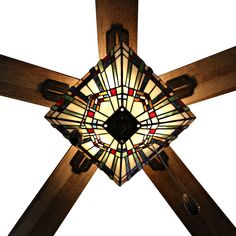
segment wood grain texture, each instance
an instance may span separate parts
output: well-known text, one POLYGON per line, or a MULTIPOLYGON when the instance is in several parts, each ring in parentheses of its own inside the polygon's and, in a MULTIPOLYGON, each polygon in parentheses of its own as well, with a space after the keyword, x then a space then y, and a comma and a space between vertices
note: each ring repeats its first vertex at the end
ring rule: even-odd
POLYGON ((168 162, 168 166, 177 178, 181 181, 188 192, 198 203, 200 206, 200 215, 196 216, 190 215, 185 209, 182 200, 182 193, 177 186, 166 170, 162 171, 156 171, 152 170, 150 166, 146 166, 144 169, 145 172, 150 179, 166 200, 170 206, 174 211, 191 234, 195 236, 219 236, 224 235, 231 236, 236 235, 236 229, 227 217, 191 173, 184 164, 169 146, 165 151, 169 158, 168 162))
POLYGON ((92 165, 88 171, 80 174, 74 174, 71 170, 70 161, 78 150, 72 145, 71 147, 65 155, 61 161, 52 173, 41 189, 12 230, 9 235, 12 236, 43 236, 41 235, 47 236, 54 235, 56 231, 74 204, 77 199, 80 195, 95 172, 97 168, 95 165, 92 165))
POLYGON ((234 47, 229 49, 206 58, 195 62, 172 71, 164 74, 159 77, 164 81, 186 74, 191 77, 195 78, 198 84, 192 96, 182 99, 185 104, 191 104, 220 95, 236 90, 236 47, 234 47))
POLYGON ((14 59, 1 55, 0 56, 0 95, 33 103, 50 107, 51 106, 56 103, 51 101, 44 99, 40 90, 41 85, 45 80, 50 79, 69 84, 71 86, 75 84, 79 80, 75 78, 70 76, 69 76, 53 71, 40 67, 27 63, 14 59))
POLYGON ((129 31, 129 46, 135 51, 137 51, 137 33, 138 11, 138 0, 96 0, 96 11, 97 23, 98 41, 99 55, 102 59, 106 54, 106 32, 110 29, 112 24, 122 24, 125 29, 129 31))

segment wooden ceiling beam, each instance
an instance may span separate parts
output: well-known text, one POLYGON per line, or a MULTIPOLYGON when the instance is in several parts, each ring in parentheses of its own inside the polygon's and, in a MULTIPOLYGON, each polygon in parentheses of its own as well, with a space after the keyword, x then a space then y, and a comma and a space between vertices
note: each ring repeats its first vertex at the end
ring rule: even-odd
POLYGON ((184 187, 187 191, 190 196, 194 198, 200 207, 200 215, 191 215, 186 211, 183 203, 182 196, 183 192, 179 189, 175 181, 171 177, 166 169, 161 171, 159 170, 153 170, 148 164, 144 169, 145 172, 150 179, 159 191, 182 222, 192 235, 211 236, 227 235, 230 236, 236 235, 236 230, 234 226, 223 212, 195 178, 184 164, 177 155, 171 148, 172 147, 168 147, 164 150, 168 157, 168 167, 177 179, 182 183, 184 187))
POLYGON ((57 230, 64 219, 80 195, 95 172, 97 168, 94 164, 91 166, 88 171, 78 174, 72 173, 70 163, 71 160, 77 152, 77 148, 71 145, 71 147, 60 162, 26 210, 16 224, 8 236, 43 236, 49 236, 54 235, 57 230))
POLYGON ((42 84, 48 79, 57 81, 58 82, 66 83, 70 86, 74 85, 79 79, 69 76, 50 70, 37 66, 4 56, 0 54, 0 95, 24 101, 32 103, 50 107, 55 104, 55 102, 45 99, 42 94, 42 84))
POLYGON ((102 58, 106 56, 106 32, 110 29, 112 24, 122 24, 125 29, 129 31, 129 46, 137 53, 137 35, 138 13, 138 0, 96 0, 96 9, 97 25, 98 39, 99 57, 102 58))
POLYGON ((159 77, 165 82, 171 79, 178 77, 182 75, 186 75, 196 80, 197 85, 192 96, 182 99, 184 103, 188 105, 191 104, 220 95, 236 90, 236 47, 234 47, 216 54, 201 60, 195 62, 177 69, 164 74, 159 77))

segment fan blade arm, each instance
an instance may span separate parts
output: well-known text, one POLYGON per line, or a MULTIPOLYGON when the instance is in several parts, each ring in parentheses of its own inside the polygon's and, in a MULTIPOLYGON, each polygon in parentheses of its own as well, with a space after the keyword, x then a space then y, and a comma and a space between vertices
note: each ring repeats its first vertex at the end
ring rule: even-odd
POLYGON ((167 82, 174 78, 180 77, 184 75, 194 79, 196 82, 196 87, 194 90, 193 95, 183 98, 183 102, 188 105, 221 95, 226 93, 231 92, 236 90, 236 46, 206 58, 174 70, 159 76, 165 82, 167 82))
POLYGON ((95 172, 97 168, 94 164, 87 171, 83 171, 78 174, 72 172, 70 162, 74 156, 78 154, 77 148, 72 145, 68 151, 37 194, 23 214, 14 227, 8 236, 30 235, 39 236, 46 235, 54 235, 57 230, 72 207, 92 177, 95 172))
POLYGON ((54 90, 54 96, 52 91, 43 91, 46 93, 48 92, 49 96, 48 97, 43 94, 42 88, 47 86, 47 89, 50 89, 50 85, 55 91, 55 88, 63 88, 56 92, 62 93, 66 91, 66 89, 74 85, 79 79, 37 66, 24 62, 8 57, 0 55, 0 95, 36 104, 50 107, 55 104, 55 99, 49 100, 57 95, 54 90), (56 85, 52 84, 53 80, 56 85), (51 84, 46 82, 51 81, 51 84))
POLYGON ((223 212, 195 178, 184 164, 177 155, 170 147, 166 147, 164 151, 168 158, 165 162, 167 163, 168 167, 171 171, 178 181, 180 181, 188 193, 188 197, 192 199, 189 203, 193 203, 193 198, 200 207, 200 213, 195 215, 193 214, 191 215, 186 209, 186 202, 183 201, 183 196, 186 196, 178 187, 176 183, 170 175, 167 170, 157 168, 153 168, 148 165, 144 167, 144 171, 162 195, 179 218, 192 235, 210 235, 214 236, 219 235, 236 235, 236 230, 234 226, 231 222, 223 212))
POLYGON ((96 14, 97 24, 98 42, 99 54, 100 58, 106 57, 106 32, 110 29, 112 24, 121 24, 124 29, 128 30, 129 34, 129 46, 137 53, 137 38, 138 16, 138 0, 121 0, 117 1, 111 0, 96 0, 96 14))

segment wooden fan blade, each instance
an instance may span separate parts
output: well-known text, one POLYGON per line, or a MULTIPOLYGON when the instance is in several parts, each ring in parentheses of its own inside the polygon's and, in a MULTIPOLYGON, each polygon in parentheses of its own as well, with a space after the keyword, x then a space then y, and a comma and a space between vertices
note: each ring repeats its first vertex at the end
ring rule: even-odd
POLYGON ((52 173, 41 189, 23 214, 10 233, 9 236, 29 235, 38 236, 43 236, 54 235, 54 234, 72 207, 77 199, 80 195, 95 172, 97 168, 94 164, 87 171, 76 174, 71 171, 70 160, 75 156, 77 152, 77 148, 72 146, 65 155, 59 164, 52 173))
POLYGON ((122 24, 125 29, 129 31, 129 44, 131 48, 135 51, 137 51, 137 32, 138 10, 138 0, 121 0, 117 1, 111 0, 96 0, 96 11, 97 23, 98 41, 99 55, 102 59, 106 54, 106 32, 110 29, 112 24, 122 24))
POLYGON ((210 98, 229 92, 236 90, 236 47, 234 47, 229 49, 206 58, 195 62, 172 71, 164 74, 159 77, 165 82, 168 80, 178 77, 182 75, 186 75, 196 80, 197 84, 193 95, 189 97, 183 99, 185 104, 190 104, 194 103, 210 98))
POLYGON ((190 201, 190 208, 192 204, 193 214, 192 216, 185 208, 183 202, 183 193, 179 189, 176 184, 170 176, 166 170, 154 170, 148 165, 143 169, 153 183, 163 196, 182 222, 192 235, 236 235, 236 229, 220 208, 217 205, 191 173, 184 164, 174 152, 170 147, 169 147, 164 150, 168 157, 168 166, 171 170, 175 177, 179 179, 187 190, 189 194, 192 198, 196 200, 200 207, 200 214, 195 216, 196 208, 190 201))
POLYGON ((56 102, 45 99, 42 94, 42 84, 47 80, 52 80, 68 84, 70 86, 74 85, 79 79, 56 72, 24 62, 1 55, 0 56, 0 95, 33 103, 50 107, 56 102))

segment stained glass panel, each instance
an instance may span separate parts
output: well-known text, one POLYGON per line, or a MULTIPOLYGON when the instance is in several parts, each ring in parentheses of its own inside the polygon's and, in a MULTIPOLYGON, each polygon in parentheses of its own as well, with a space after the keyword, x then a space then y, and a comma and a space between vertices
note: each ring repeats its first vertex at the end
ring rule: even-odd
POLYGON ((186 105, 182 103, 169 87, 167 87, 137 55, 127 46, 123 43, 120 43, 103 59, 94 67, 64 95, 62 99, 54 105, 45 117, 57 129, 67 138, 70 139, 70 135, 75 129, 82 133, 82 142, 76 146, 81 151, 112 179, 120 186, 146 165, 156 154, 153 150, 153 146, 159 153, 174 140, 178 134, 188 127, 195 117, 186 105))

